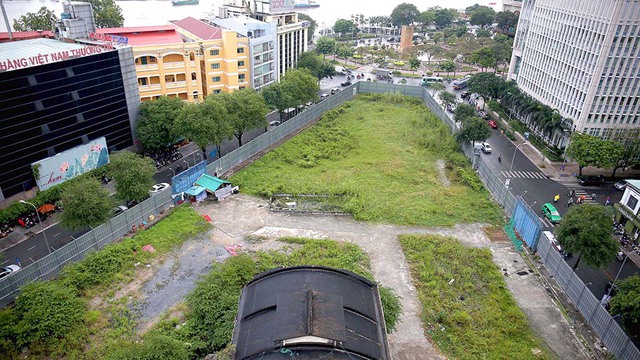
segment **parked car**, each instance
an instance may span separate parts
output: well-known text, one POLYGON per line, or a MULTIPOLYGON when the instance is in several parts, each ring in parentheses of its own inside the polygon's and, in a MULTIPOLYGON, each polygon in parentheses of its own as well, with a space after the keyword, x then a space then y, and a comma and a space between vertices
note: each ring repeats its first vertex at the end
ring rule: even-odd
POLYGON ((578 175, 577 180, 580 185, 587 186, 602 186, 604 183, 604 176, 600 175, 596 175, 598 176, 579 176, 578 175))
POLYGON ((281 122, 277 120, 273 120, 275 121, 270 121, 269 124, 271 126, 277 126, 281 124, 281 122))
POLYGON ((498 127, 497 123, 493 120, 489 120, 488 123, 489 126, 494 129, 497 129, 498 127))
POLYGON ((561 246, 558 242, 554 234, 550 231, 543 231, 543 233, 550 241, 552 245, 558 252, 562 253, 563 251, 561 246))
POLYGON ((331 95, 327 94, 322 94, 319 98, 318 102, 317 100, 318 103, 323 101, 324 100, 331 95))
POLYGON ((127 210, 128 210, 128 207, 123 205, 121 205, 114 207, 114 209, 112 211, 112 216, 116 216, 122 213, 127 210))
POLYGON ((627 183, 626 180, 622 180, 617 182, 614 184, 615 189, 622 191, 627 187, 627 183))
POLYGON ((471 95, 471 93, 469 91, 465 91, 460 94, 461 99, 468 99, 471 95))
POLYGON ((152 195, 156 194, 164 190, 169 187, 170 187, 170 184, 166 183, 160 183, 153 185, 149 192, 152 195))
POLYGON ((484 153, 488 154, 492 153, 492 149, 490 145, 488 143, 484 142, 482 145, 481 149, 484 153))
POLYGON ((12 264, 13 265, 9 265, 0 269, 0 279, 8 276, 20 270, 21 268, 20 266, 12 264))
POLYGON ((331 91, 331 95, 333 95, 340 91, 342 89, 335 87, 337 88, 332 88, 331 91))
POLYGON ((341 86, 345 87, 353 84, 352 83, 350 80, 348 80, 346 81, 341 83, 341 86))
POLYGON ((555 207, 550 203, 545 203, 542 207, 542 214, 554 224, 556 224, 560 222, 561 221, 561 217, 559 213, 555 207))

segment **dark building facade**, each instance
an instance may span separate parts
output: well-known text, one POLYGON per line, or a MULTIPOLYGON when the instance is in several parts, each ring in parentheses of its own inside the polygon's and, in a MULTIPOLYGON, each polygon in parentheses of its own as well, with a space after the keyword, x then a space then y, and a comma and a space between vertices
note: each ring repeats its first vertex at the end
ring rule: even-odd
MULTIPOLYGON (((131 117, 138 109, 131 109, 133 99, 137 98, 139 94, 127 94, 132 91, 131 86, 125 86, 127 75, 123 76, 123 55, 132 54, 130 49, 94 51, 94 54, 84 56, 86 47, 68 50, 68 44, 59 44, 65 53, 77 54, 66 59, 35 66, 20 67, 19 58, 7 60, 0 69, 0 169, 0 200, 37 186, 30 165, 35 162, 104 136, 110 151, 123 149, 133 145, 132 128, 134 121, 131 117), (10 60, 17 67, 12 70, 10 60)), ((16 54, 31 63, 42 47, 42 43, 31 46, 26 43, 27 51, 16 54)), ((61 42, 49 39, 39 39, 34 41, 61 42)), ((22 42, 15 42, 11 46, 20 47, 22 42)), ((53 42, 45 46, 56 46, 53 42)))

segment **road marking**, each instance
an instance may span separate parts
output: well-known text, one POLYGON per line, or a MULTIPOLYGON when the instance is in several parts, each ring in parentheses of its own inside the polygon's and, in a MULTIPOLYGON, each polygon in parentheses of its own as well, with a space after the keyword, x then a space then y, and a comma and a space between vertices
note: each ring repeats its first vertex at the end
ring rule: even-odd
POLYGON ((54 235, 53 236, 54 238, 61 234, 60 232, 58 233, 57 233, 54 235))
POLYGON ((7 263, 9 263, 9 260, 4 260, 6 261, 2 262, 2 266, 3 265, 7 263))
POLYGON ((518 178, 539 179, 547 179, 546 175, 544 173, 531 171, 532 172, 524 171, 501 171, 501 174, 506 178, 518 178))
POLYGON ((30 251, 36 247, 37 246, 33 246, 29 248, 28 247, 28 251, 30 251))

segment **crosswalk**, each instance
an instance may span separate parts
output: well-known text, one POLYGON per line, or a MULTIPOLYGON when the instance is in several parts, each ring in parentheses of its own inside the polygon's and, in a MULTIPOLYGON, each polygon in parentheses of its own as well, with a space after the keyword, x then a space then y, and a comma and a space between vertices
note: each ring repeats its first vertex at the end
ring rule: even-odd
POLYGON ((549 227, 552 228, 556 226, 555 224, 551 223, 551 221, 544 216, 542 215, 540 215, 539 218, 540 218, 542 222, 545 227, 549 227))
POLYGON ((548 178, 543 172, 535 171, 501 171, 501 175, 509 179, 518 178, 541 179, 548 179, 548 178))

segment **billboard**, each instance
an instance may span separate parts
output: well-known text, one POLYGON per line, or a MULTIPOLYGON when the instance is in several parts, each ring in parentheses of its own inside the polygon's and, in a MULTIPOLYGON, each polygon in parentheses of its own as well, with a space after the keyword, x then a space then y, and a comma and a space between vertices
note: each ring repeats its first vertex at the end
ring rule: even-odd
POLYGON ((105 137, 101 137, 91 141, 86 144, 78 146, 60 153, 54 156, 32 163, 32 168, 38 187, 41 191, 62 183, 79 175, 107 164, 109 161, 109 156, 105 137))
POLYGON ((294 4, 293 0, 270 0, 270 12, 273 13, 293 12, 294 10, 294 4))

